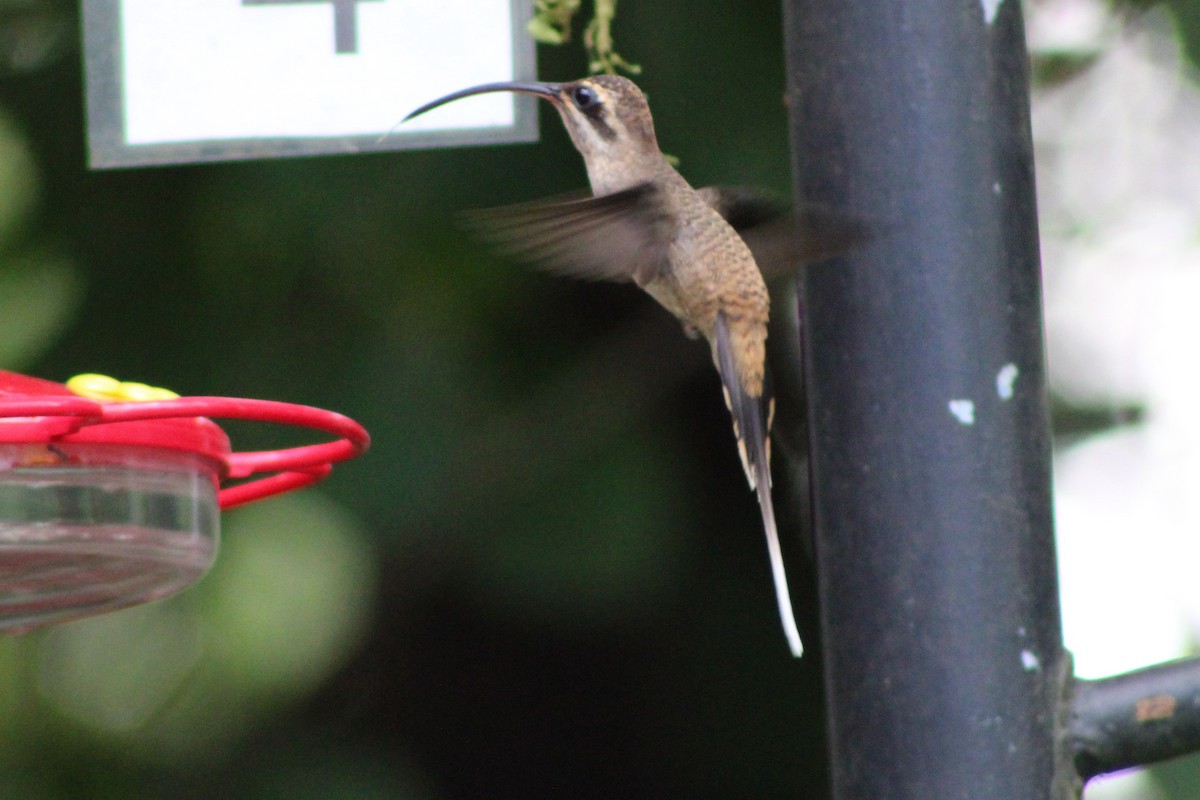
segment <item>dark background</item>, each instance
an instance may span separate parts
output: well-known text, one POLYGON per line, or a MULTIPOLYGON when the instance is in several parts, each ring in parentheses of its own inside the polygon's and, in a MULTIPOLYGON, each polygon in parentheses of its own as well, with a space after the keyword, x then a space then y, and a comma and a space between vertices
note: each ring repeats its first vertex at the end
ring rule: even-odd
MULTIPOLYGON (((826 784, 819 647, 810 576, 785 503, 793 592, 809 654, 794 662, 779 630, 758 511, 744 480, 706 347, 685 339, 673 319, 631 288, 552 279, 499 260, 453 226, 454 211, 532 199, 585 186, 582 163, 554 115, 544 108, 539 144, 96 172, 86 169, 77 11, 70 3, 0 0, 0 48, 9 62, 0 84, 0 332, 8 368, 56 380, 94 371, 197 394, 271 398, 332 408, 363 422, 374 438, 368 455, 342 466, 320 489, 227 514, 222 559, 196 589, 152 607, 0 643, 0 797, 707 797, 820 797, 826 784), (30 63, 12 55, 34 39, 51 43, 30 63), (136 720, 112 711, 140 704, 136 720)), ((622 2, 614 31, 620 53, 641 65, 661 144, 694 184, 752 184, 789 195, 780 6, 767 2, 622 2)), ((552 80, 581 77, 587 63, 581 47, 539 48, 539 75, 552 80)), ((240 450, 291 444, 295 438, 260 426, 229 425, 240 450)), ((1172 3, 1196 53, 1198 6, 1172 3)))

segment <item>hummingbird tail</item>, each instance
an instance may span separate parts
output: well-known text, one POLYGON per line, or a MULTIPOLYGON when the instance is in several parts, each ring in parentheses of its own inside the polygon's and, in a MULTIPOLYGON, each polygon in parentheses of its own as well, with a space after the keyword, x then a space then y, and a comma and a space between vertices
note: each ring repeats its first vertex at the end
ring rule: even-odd
POLYGON ((751 488, 756 491, 762 515, 779 611, 785 635, 792 653, 796 658, 802 655, 803 647, 795 620, 788 587, 771 494, 769 431, 773 407, 772 402, 764 394, 756 397, 747 393, 737 376, 728 325, 723 313, 719 313, 715 324, 714 359, 721 375, 726 401, 731 413, 739 451, 751 488))
POLYGON ((793 612, 769 485, 769 476, 760 475, 757 484, 757 492, 763 520, 779 612, 785 636, 793 656, 799 658, 803 653, 803 646, 793 612))

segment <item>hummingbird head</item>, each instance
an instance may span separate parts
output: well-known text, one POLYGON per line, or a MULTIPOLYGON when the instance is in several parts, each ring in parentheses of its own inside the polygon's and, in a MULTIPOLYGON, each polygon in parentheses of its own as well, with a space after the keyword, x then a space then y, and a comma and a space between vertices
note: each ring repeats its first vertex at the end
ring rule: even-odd
POLYGON ((560 85, 554 103, 574 143, 586 160, 601 159, 632 163, 649 156, 661 158, 648 105, 644 95, 633 82, 623 77, 603 75, 560 85))
POLYGON ((650 179, 665 161, 658 147, 651 116, 645 96, 632 81, 619 76, 601 75, 565 83, 515 81, 486 84, 458 91, 422 106, 408 115, 407 120, 446 103, 472 95, 500 91, 528 93, 549 101, 559 113, 575 146, 584 157, 595 194, 606 194, 650 179))

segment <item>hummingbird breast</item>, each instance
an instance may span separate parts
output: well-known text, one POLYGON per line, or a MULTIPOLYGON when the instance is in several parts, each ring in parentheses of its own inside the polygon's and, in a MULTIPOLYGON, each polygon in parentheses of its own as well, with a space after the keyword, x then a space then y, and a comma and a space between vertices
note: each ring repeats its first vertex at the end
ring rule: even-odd
POLYGON ((643 288, 687 325, 696 329, 713 343, 717 313, 723 313, 728 323, 738 375, 744 389, 752 397, 762 396, 765 367, 765 344, 769 314, 769 299, 766 285, 748 247, 733 228, 676 174, 677 181, 668 181, 664 187, 677 211, 678 228, 669 249, 670 270, 643 288))

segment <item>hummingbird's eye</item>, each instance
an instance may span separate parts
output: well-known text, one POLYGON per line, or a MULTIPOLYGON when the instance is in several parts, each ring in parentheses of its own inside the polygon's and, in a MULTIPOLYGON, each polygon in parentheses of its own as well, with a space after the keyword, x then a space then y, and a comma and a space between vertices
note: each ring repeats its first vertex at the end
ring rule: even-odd
POLYGON ((599 102, 596 94, 590 87, 583 85, 574 87, 571 91, 571 97, 576 106, 581 110, 587 110, 599 102))

